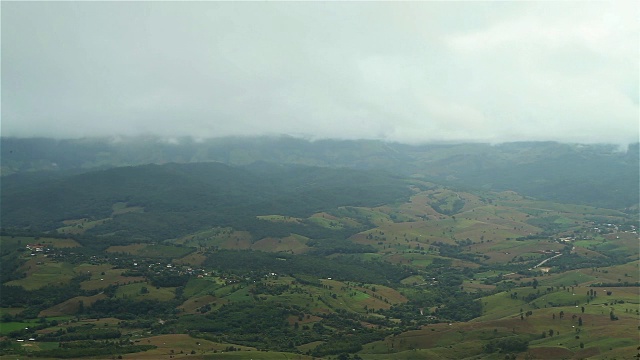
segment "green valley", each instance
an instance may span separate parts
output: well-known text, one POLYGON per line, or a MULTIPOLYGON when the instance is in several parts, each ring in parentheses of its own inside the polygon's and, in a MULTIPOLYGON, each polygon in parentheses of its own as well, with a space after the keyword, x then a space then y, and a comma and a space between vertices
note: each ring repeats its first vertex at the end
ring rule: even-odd
POLYGON ((211 162, 142 165, 78 171, 60 170, 48 180, 43 172, 23 172, 2 178, 2 207, 0 315, 0 359, 28 356, 33 358, 216 359, 434 359, 631 359, 637 356, 640 286, 637 205, 606 208, 598 201, 570 202, 568 198, 534 197, 526 187, 497 189, 464 185, 460 179, 448 182, 431 174, 406 174, 399 171, 261 163, 240 166, 211 162))

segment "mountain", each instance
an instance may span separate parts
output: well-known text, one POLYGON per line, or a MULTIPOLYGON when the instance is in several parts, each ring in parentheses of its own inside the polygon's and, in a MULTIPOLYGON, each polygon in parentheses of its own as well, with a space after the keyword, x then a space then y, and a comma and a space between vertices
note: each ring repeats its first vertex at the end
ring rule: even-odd
POLYGON ((403 176, 414 176, 449 185, 492 190, 513 190, 532 197, 620 209, 637 212, 639 193, 638 189, 639 177, 638 144, 631 144, 625 152, 613 145, 587 145, 550 142, 523 142, 494 145, 486 144, 443 144, 409 145, 370 140, 347 141, 333 140, 310 141, 288 137, 260 137, 256 138, 223 138, 198 141, 188 138, 169 141, 155 138, 91 139, 64 140, 1 138, 2 175, 45 170, 54 177, 58 173, 72 170, 77 172, 115 167, 151 164, 209 162, 213 161, 229 165, 249 165, 262 162, 273 164, 294 164, 321 167, 347 168, 367 170, 380 169, 403 176))
MULTIPOLYGON (((63 227, 66 222, 82 219, 91 221, 110 220, 91 230, 93 234, 121 238, 128 236, 135 236, 148 240, 161 240, 182 235, 212 226, 233 226, 239 229, 260 228, 256 215, 274 214, 306 217, 314 213, 342 206, 374 206, 407 198, 410 192, 405 181, 382 172, 289 165, 272 165, 260 163, 245 167, 235 167, 217 163, 199 163, 181 164, 172 163, 161 165, 156 164, 115 168, 57 177, 49 181, 44 180, 42 173, 34 172, 31 180, 26 173, 2 177, 2 226, 47 231, 63 227), (123 207, 134 211, 116 210, 123 207)), ((270 235, 267 228, 264 235, 270 235)), ((283 231, 274 227, 273 231, 283 231)))
POLYGON ((16 147, 8 166, 16 171, 1 178, 0 290, 0 357, 89 358, 99 357, 224 359, 228 358, 375 359, 632 358, 637 354, 638 296, 638 219, 632 208, 607 209, 575 203, 637 204, 631 195, 637 178, 637 155, 605 146, 583 146, 553 143, 473 144, 413 146, 378 142, 307 142, 297 139, 258 139, 254 142, 229 139, 186 145, 151 142, 91 145, 102 152, 99 165, 89 148, 67 140, 59 148, 80 153, 57 157, 55 141, 44 141, 45 147, 24 155, 29 146, 16 147), (544 202, 531 196, 564 199, 544 202), (126 153, 134 148, 147 149, 138 153, 126 153), (227 161, 210 161, 224 155, 227 161))

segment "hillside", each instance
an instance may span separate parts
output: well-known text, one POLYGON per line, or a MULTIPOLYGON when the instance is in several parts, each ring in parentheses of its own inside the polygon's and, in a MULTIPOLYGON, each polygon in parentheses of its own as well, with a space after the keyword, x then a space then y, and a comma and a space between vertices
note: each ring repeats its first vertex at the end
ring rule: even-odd
POLYGON ((637 211, 639 173, 638 144, 632 144, 624 152, 612 145, 586 145, 549 142, 524 142, 493 145, 481 143, 410 145, 370 140, 350 141, 326 140, 310 141, 288 137, 259 137, 255 138, 222 138, 197 141, 189 138, 166 140, 155 138, 88 139, 68 140, 2 138, 0 149, 2 160, 1 175, 6 175, 33 171, 48 170, 53 174, 69 170, 82 171, 153 163, 160 164, 171 162, 185 163, 214 161, 230 165, 247 165, 259 162, 275 164, 297 164, 311 166, 385 170, 401 176, 420 176, 443 184, 498 191, 512 190, 541 199, 637 211))
MULTIPOLYGON (((102 236, 102 242, 125 241, 132 236, 139 241, 160 241, 181 236, 213 226, 231 226, 240 230, 252 230, 258 238, 286 233, 286 225, 269 226, 269 222, 258 219, 257 215, 279 214, 293 217, 304 216, 342 206, 373 206, 407 199, 409 192, 406 181, 381 172, 310 167, 298 165, 279 165, 257 164, 242 168, 216 163, 194 163, 190 164, 147 165, 110 169, 63 176, 47 182, 39 172, 31 176, 41 180, 25 181, 25 174, 4 177, 2 183, 2 226, 27 229, 34 231, 51 231, 72 223, 80 227, 91 226, 86 233, 102 236)), ((287 224, 291 227, 307 228, 303 232, 323 231, 322 227, 310 224, 287 224)))
POLYGON ((2 177, 1 296, 0 358, 19 355, 41 358, 113 358, 146 359, 185 357, 191 359, 312 358, 368 359, 407 358, 479 359, 630 358, 636 355, 639 287, 638 218, 623 211, 557 201, 543 201, 509 191, 451 188, 417 175, 409 177, 378 171, 255 162, 241 167, 212 162, 133 166, 78 172, 74 171, 28 172, 2 177))

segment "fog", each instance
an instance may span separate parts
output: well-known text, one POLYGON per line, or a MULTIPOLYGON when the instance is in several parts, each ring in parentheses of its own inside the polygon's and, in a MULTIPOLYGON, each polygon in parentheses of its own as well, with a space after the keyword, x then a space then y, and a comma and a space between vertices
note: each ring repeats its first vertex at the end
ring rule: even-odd
POLYGON ((532 140, 624 144, 638 141, 639 49, 638 1, 603 2, 276 2, 2 2, 2 136, 30 136, 69 137, 135 135, 214 137, 234 135, 289 135, 315 139, 377 139, 410 143, 437 141, 469 141, 498 142, 532 140))

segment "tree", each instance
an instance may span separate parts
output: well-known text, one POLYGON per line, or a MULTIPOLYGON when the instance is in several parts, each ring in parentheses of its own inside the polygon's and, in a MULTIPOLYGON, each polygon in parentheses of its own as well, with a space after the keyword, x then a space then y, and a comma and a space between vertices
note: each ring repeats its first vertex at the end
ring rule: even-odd
POLYGON ((532 282, 533 289, 537 289, 538 283, 537 279, 535 277, 532 282))
POLYGON ((583 321, 581 317, 579 317, 578 320, 578 325, 581 326, 583 325, 583 321))

